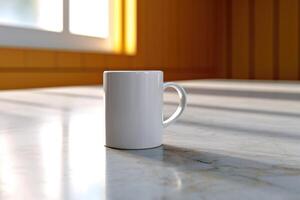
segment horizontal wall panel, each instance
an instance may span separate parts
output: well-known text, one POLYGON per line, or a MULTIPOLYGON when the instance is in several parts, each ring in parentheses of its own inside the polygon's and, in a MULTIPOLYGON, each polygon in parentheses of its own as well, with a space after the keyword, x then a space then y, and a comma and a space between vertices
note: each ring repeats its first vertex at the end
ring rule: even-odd
POLYGON ((93 68, 95 67, 103 69, 107 69, 108 67, 107 61, 107 57, 103 55, 95 53, 82 53, 81 57, 82 59, 82 66, 86 68, 93 68))
POLYGON ((52 51, 38 50, 28 50, 26 51, 25 52, 25 66, 28 67, 54 67, 57 65, 56 60, 57 62, 56 53, 52 51))
POLYGON ((25 67, 25 55, 23 50, 17 49, 13 49, 4 48, 0 49, 0 67, 25 67))
POLYGON ((68 52, 58 52, 57 55, 57 67, 65 67, 76 68, 80 68, 82 66, 81 59, 81 55, 80 53, 68 52))

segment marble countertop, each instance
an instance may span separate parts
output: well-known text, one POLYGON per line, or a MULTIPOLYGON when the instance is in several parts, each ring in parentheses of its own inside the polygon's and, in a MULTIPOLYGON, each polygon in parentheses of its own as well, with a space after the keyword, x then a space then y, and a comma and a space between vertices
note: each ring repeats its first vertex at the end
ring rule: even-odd
MULTIPOLYGON (((291 82, 263 82, 208 80, 201 81, 188 81, 180 82, 188 91, 188 108, 178 122, 166 129, 163 140, 164 145, 156 149, 121 151, 104 147, 102 89, 98 87, 70 87, 7 91, 0 92, 0 200, 56 200, 65 199, 70 200, 119 199, 188 199, 219 200, 250 199, 295 200, 300 198, 300 84, 291 82)), ((168 115, 174 111, 178 100, 175 94, 169 91, 165 94, 165 114, 168 115)))

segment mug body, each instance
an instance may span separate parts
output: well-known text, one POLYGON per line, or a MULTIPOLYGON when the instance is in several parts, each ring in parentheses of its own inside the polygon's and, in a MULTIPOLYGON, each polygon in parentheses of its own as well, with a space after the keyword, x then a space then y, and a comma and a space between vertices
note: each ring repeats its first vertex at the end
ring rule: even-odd
POLYGON ((106 71, 103 78, 105 97, 105 122, 106 142, 106 146, 114 148, 125 149, 138 149, 153 148, 162 145, 162 133, 163 129, 162 118, 163 92, 163 71, 106 71))

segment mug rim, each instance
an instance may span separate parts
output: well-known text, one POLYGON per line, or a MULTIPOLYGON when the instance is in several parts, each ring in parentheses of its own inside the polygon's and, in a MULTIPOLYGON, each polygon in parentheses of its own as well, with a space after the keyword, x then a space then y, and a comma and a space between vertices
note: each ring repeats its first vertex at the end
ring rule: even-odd
POLYGON ((108 70, 103 72, 104 74, 111 73, 163 73, 163 71, 159 70, 108 70))

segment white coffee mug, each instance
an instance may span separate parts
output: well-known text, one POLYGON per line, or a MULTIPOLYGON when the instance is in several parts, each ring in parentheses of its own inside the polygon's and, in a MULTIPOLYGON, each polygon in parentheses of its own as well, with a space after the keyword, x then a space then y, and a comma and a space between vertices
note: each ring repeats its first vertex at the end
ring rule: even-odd
POLYGON ((182 113, 186 106, 186 94, 184 89, 175 83, 163 83, 163 71, 105 71, 103 75, 103 79, 105 96, 104 100, 105 104, 105 129, 106 135, 105 146, 120 149, 144 149, 157 147, 162 145, 162 138, 163 128, 169 125, 177 119, 182 113), (171 117, 164 121, 162 112, 163 108, 163 93, 164 89, 170 87, 176 89, 180 98, 180 102, 178 108, 171 117))

